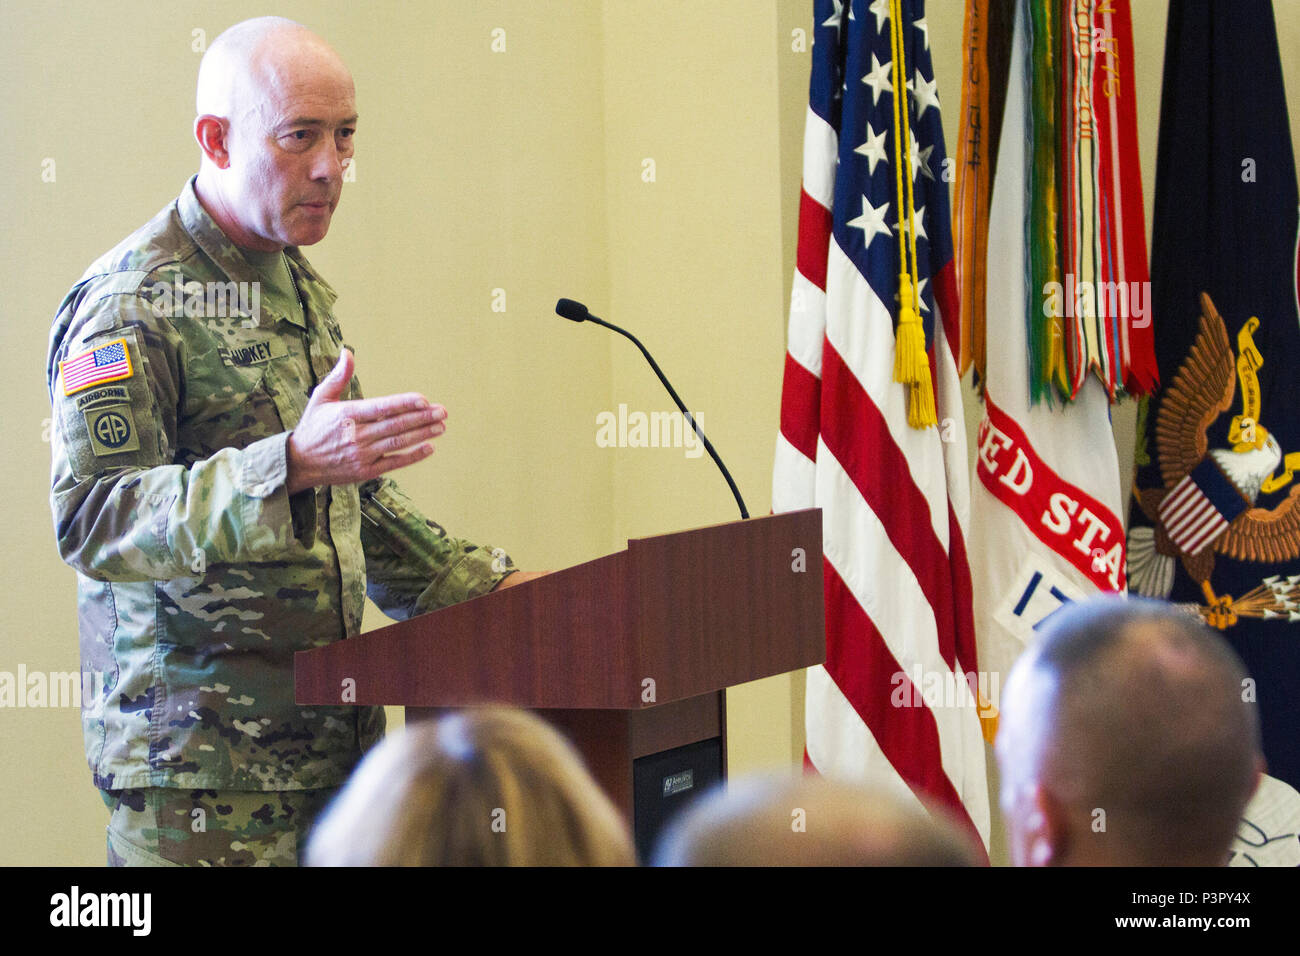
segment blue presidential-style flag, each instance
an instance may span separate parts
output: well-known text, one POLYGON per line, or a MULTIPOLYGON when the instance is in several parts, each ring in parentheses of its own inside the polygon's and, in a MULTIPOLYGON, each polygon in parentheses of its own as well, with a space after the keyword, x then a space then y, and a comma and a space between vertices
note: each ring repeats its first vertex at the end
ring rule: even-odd
POLYGON ((1241 655, 1257 683, 1244 691, 1257 699, 1270 775, 1300 788, 1300 306, 1297 299, 1297 233, 1300 203, 1272 5, 1262 0, 1216 0, 1189 4, 1175 1, 1169 7, 1152 242, 1152 307, 1161 390, 1140 408, 1129 538, 1129 583, 1132 591, 1185 604, 1219 630, 1241 655))
POLYGON ((985 842, 990 820, 981 719, 992 691, 979 685, 965 538, 969 507, 969 474, 956 355, 959 337, 948 191, 951 174, 945 154, 929 27, 922 0, 817 0, 800 208, 799 235, 773 484, 773 511, 822 508, 827 660, 807 673, 807 766, 821 773, 870 782, 922 803, 941 803, 985 842))

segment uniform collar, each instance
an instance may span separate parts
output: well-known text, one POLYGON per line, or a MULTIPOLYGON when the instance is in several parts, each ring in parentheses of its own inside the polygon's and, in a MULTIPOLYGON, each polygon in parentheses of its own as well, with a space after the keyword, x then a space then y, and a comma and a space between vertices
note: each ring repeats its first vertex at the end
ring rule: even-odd
MULTIPOLYGON (((228 278, 236 282, 249 282, 260 281, 258 270, 245 259, 237 246, 222 230, 203 207, 195 192, 196 175, 188 181, 177 201, 177 207, 181 221, 188 234, 228 278)), ((321 279, 296 246, 285 247, 293 279, 298 285, 304 309, 311 309, 314 304, 303 285, 307 282, 315 283, 314 293, 322 299, 326 308, 331 307, 337 296, 330 286, 321 279)), ((270 299, 262 301, 261 309, 271 321, 286 321, 303 329, 307 328, 305 317, 294 307, 296 303, 282 303, 270 299)))

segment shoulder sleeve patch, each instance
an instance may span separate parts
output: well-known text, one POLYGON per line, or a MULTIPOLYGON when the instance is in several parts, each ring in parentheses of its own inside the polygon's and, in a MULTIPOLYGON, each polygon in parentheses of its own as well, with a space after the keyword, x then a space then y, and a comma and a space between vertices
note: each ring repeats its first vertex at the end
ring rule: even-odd
POLYGON ((110 334, 91 341, 77 341, 74 356, 62 362, 58 376, 68 381, 68 387, 56 386, 53 392, 53 408, 56 427, 52 443, 57 469, 68 471, 78 482, 112 469, 127 467, 151 467, 169 462, 152 383, 149 356, 142 348, 140 328, 127 325, 110 334), (69 366, 78 359, 89 359, 81 382, 71 377, 78 373, 75 367, 69 374, 69 366), (109 370, 109 363, 120 362, 116 371, 109 370), (117 377, 110 381, 99 381, 97 376, 117 377), (92 365, 97 352, 101 365, 92 365))
POLYGON ((97 407, 87 408, 83 412, 93 454, 97 456, 103 456, 138 450, 140 446, 130 405, 115 405, 107 407, 97 407))
POLYGON ((129 347, 125 338, 119 338, 60 362, 60 375, 63 385, 63 396, 69 396, 88 388, 129 378, 134 374, 129 347))

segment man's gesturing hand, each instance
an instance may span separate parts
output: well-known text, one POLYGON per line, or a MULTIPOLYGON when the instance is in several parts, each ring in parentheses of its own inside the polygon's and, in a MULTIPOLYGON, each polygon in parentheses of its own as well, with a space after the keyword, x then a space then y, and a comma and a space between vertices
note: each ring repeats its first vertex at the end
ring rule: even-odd
POLYGON ((290 494, 313 487, 360 483, 426 458, 434 451, 429 441, 445 432, 446 409, 415 392, 353 401, 340 400, 354 372, 354 358, 350 350, 344 349, 337 364, 312 392, 307 407, 287 443, 287 489, 290 494))

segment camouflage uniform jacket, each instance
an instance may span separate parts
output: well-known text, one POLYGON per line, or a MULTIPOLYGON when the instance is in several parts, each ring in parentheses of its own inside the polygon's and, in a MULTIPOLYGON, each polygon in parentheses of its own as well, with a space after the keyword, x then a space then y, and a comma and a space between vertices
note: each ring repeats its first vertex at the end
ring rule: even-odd
MULTIPOLYGON (((288 494, 285 487, 287 435, 302 415, 311 389, 334 365, 344 342, 332 311, 336 296, 295 247, 285 250, 301 303, 259 300, 236 284, 257 282, 258 274, 200 205, 192 179, 178 199, 89 268, 60 305, 50 337, 46 377, 54 409, 51 504, 60 555, 77 570, 82 668, 104 674, 101 694, 83 705, 83 732, 88 762, 100 789, 157 786, 214 789, 287 790, 337 786, 384 727, 380 708, 306 707, 294 704, 293 653, 358 635, 366 592, 389 615, 399 620, 486 593, 513 567, 503 553, 456 539, 423 517, 390 479, 288 494), (232 300, 257 306, 242 314, 232 300)), ((354 378, 348 398, 361 397, 354 378)))

